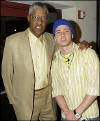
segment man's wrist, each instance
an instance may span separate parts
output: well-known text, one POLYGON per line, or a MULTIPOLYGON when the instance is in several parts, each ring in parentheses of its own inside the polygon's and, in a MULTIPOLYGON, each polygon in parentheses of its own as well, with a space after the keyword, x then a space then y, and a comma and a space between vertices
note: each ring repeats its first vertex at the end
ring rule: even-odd
POLYGON ((76 112, 80 114, 81 115, 82 115, 84 111, 83 111, 82 107, 78 107, 74 110, 76 110, 76 112))
POLYGON ((65 109, 64 108, 63 113, 67 114, 69 110, 70 109, 65 109))
POLYGON ((73 111, 74 113, 75 118, 79 119, 83 116, 77 112, 76 109, 73 111))

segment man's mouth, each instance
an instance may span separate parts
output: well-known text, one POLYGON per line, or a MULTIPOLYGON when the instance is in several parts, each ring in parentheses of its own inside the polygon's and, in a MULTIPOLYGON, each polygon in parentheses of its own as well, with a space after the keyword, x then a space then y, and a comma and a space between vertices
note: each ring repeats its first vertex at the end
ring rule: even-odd
POLYGON ((41 26, 37 26, 35 27, 37 30, 41 30, 43 28, 41 26))
POLYGON ((64 39, 61 39, 62 42, 66 41, 66 39, 62 38, 64 39))

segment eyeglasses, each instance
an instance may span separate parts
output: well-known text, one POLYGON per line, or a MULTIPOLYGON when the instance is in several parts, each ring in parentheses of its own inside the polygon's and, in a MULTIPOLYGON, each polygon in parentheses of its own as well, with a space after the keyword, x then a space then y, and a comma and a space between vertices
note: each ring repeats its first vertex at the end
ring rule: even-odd
POLYGON ((69 30, 67 30, 61 31, 60 30, 55 32, 55 36, 59 36, 63 34, 65 34, 71 31, 69 30))
POLYGON ((36 20, 36 21, 40 19, 40 17, 42 21, 46 21, 47 20, 47 16, 42 16, 31 14, 32 19, 36 20))

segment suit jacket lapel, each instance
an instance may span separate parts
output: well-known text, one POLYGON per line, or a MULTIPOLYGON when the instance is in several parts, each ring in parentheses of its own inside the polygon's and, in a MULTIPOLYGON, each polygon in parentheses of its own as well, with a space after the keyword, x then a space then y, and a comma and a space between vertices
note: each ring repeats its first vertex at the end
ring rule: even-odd
POLYGON ((25 52, 27 56, 26 58, 30 60, 28 61, 32 62, 30 63, 32 68, 33 68, 33 73, 34 71, 34 66, 32 58, 31 47, 30 46, 28 34, 28 30, 29 29, 25 30, 24 34, 25 32, 24 41, 25 52))

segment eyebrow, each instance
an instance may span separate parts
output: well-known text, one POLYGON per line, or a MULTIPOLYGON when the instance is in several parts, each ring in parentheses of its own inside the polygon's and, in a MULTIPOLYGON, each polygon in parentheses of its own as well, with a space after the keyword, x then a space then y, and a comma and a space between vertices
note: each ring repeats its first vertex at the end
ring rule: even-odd
POLYGON ((61 30, 59 30, 54 31, 57 32, 61 30))
MULTIPOLYGON (((57 31, 56 29, 56 32, 61 31, 59 28, 57 31)), ((71 30, 68 28, 69 29, 64 28, 66 29, 62 29, 65 30, 71 30)))

